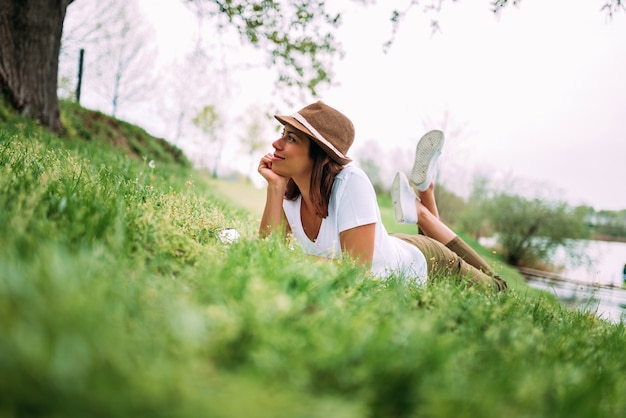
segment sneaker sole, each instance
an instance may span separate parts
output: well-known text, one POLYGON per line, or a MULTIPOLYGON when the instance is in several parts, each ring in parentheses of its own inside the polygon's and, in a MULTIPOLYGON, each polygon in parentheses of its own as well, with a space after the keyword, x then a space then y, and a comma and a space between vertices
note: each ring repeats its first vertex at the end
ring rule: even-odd
POLYGON ((403 223, 403 213, 400 198, 400 179, 398 174, 394 178, 391 189, 392 203, 393 205, 395 218, 398 223, 403 223))
POLYGON ((417 145, 415 153, 415 160, 409 179, 413 186, 417 187, 426 181, 428 177, 428 173, 432 159, 440 151, 443 146, 444 140, 443 132, 438 130, 432 130, 423 135, 417 145))

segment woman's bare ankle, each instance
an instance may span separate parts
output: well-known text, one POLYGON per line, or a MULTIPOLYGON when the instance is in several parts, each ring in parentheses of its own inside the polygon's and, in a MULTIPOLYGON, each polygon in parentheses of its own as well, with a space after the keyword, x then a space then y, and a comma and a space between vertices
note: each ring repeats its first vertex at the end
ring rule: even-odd
POLYGON ((426 209, 438 218, 439 218, 439 214, 436 202, 434 191, 435 187, 434 181, 425 191, 418 191, 418 197, 422 204, 426 209))

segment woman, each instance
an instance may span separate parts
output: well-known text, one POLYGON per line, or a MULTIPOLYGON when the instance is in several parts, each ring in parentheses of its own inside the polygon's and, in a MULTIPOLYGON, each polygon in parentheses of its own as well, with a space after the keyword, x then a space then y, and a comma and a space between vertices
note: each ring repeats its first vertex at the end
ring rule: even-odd
POLYGON ((373 186, 364 172, 353 165, 346 165, 351 161, 346 154, 353 142, 355 134, 352 122, 340 112, 319 100, 291 115, 275 115, 276 119, 284 126, 283 135, 272 144, 275 151, 262 157, 257 170, 268 182, 265 207, 260 226, 260 236, 264 237, 276 232, 292 235, 308 254, 329 258, 348 257, 368 266, 376 276, 385 277, 394 274, 413 279, 424 284, 428 278, 457 276, 474 285, 501 290, 506 289, 506 283, 496 275, 487 263, 483 260, 449 228, 439 220, 434 194, 434 171, 444 140, 441 131, 432 131, 423 136, 417 145, 415 163, 410 175, 410 182, 419 190, 416 196, 405 174, 397 173, 392 188, 394 211, 399 222, 415 223, 425 235, 388 234, 382 222, 373 186))

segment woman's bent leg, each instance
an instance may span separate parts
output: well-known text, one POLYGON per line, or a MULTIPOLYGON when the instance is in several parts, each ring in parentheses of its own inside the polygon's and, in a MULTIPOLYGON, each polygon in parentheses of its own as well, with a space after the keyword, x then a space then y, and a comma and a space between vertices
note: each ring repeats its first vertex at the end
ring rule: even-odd
POLYGON ((456 254, 467 263, 483 272, 493 278, 497 285, 499 291, 505 290, 507 286, 506 282, 495 273, 489 264, 458 236, 457 236, 445 245, 448 248, 456 254))
POLYGON ((436 280, 444 276, 448 277, 451 276, 466 280, 473 285, 494 289, 498 291, 505 290, 507 286, 505 281, 498 277, 484 260, 477 254, 463 241, 456 236, 450 243, 452 248, 426 236, 420 235, 397 234, 393 235, 417 247, 424 255, 427 260, 429 280, 436 280))

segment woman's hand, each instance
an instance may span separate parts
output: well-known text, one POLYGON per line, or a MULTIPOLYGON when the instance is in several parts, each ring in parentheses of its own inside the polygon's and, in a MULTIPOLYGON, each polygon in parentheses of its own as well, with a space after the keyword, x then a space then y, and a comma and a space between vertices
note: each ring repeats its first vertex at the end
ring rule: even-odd
POLYGON ((273 153, 266 153, 261 159, 259 163, 258 170, 259 174, 268 181, 269 184, 281 185, 285 187, 289 179, 280 175, 276 173, 272 170, 272 163, 274 159, 273 153))

